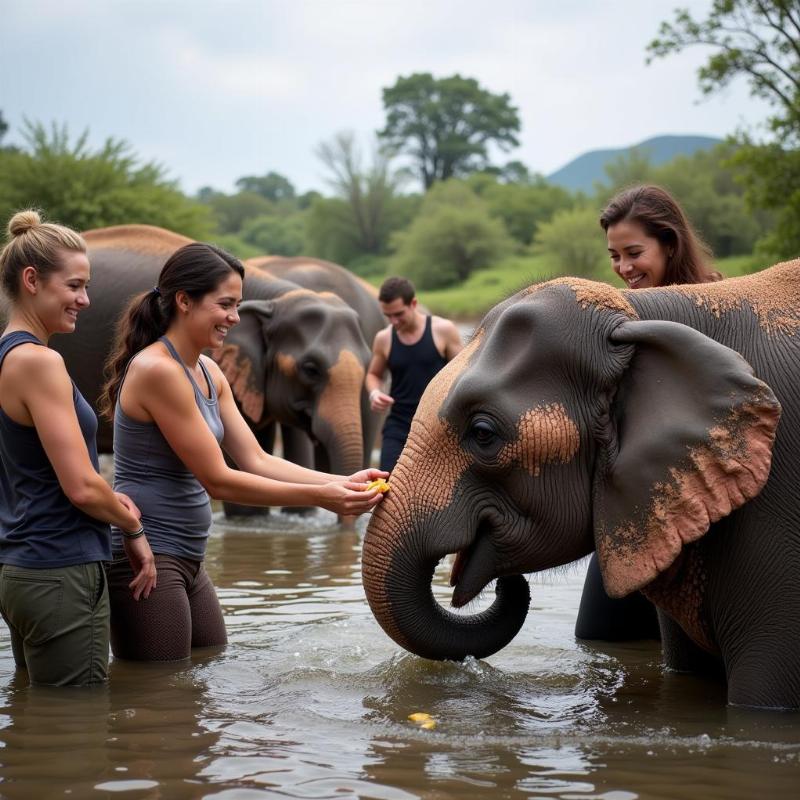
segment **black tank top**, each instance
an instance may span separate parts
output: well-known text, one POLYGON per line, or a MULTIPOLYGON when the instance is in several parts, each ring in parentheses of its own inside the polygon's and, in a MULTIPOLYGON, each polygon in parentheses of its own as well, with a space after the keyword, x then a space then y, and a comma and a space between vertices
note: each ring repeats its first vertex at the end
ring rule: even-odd
POLYGON ((391 396, 395 399, 384 428, 398 426, 409 427, 421 397, 429 382, 447 362, 437 349, 432 334, 432 317, 427 315, 424 332, 419 341, 411 345, 402 344, 394 327, 391 333, 391 345, 387 364, 391 375, 391 396))
MULTIPOLYGON (((39 437, 36 427, 19 424, 0 409, 0 563, 29 568, 56 568, 111 559, 110 526, 89 516, 72 504, 64 493, 39 437)), ((99 470, 95 439, 98 418, 73 383, 73 401, 79 425, 94 469, 99 470)), ((0 339, 0 368, 8 352, 26 342, 46 346, 35 337, 26 331, 15 331, 0 339)))

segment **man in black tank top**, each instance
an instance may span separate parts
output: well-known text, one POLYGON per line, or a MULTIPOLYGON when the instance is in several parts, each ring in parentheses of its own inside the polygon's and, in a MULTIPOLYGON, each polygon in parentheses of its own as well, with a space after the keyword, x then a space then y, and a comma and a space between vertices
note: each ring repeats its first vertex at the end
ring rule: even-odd
POLYGON ((377 334, 373 343, 372 358, 365 381, 372 410, 378 412, 390 409, 383 429, 380 469, 387 471, 392 470, 404 446, 416 408, 427 385, 437 372, 462 349, 461 337, 455 324, 443 318, 423 314, 418 310, 413 283, 404 278, 394 277, 384 281, 379 293, 380 307, 391 324, 377 334), (387 370, 391 377, 390 395, 383 392, 383 383, 387 370))

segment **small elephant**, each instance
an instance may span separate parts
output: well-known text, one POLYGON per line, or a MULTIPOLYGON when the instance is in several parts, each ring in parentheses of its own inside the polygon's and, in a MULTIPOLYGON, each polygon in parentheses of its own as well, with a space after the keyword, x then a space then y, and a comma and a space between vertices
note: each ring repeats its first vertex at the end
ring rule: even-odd
MULTIPOLYGON (((246 270, 239 324, 230 330, 223 347, 211 353, 226 375, 244 415, 260 439, 267 443, 273 422, 303 432, 321 444, 333 473, 350 474, 362 468, 370 445, 365 442, 362 420, 370 414, 362 382, 371 352, 361 332, 357 313, 336 296, 319 294, 250 267, 246 270)), ((93 402, 100 396, 103 368, 111 343, 115 322, 131 297, 154 286, 164 262, 174 251, 192 240, 166 230, 141 224, 93 230, 85 233, 92 269, 91 306, 83 312, 74 335, 54 338, 53 345, 64 356, 69 372, 84 395, 93 402)), ((102 421, 97 436, 101 451, 111 451, 111 426, 102 421)))
MULTIPOLYGON (((245 266, 253 267, 273 279, 285 280, 323 295, 329 293, 337 296, 356 312, 365 343, 371 348, 375 335, 386 325, 378 300, 378 291, 373 286, 341 266, 329 261, 306 257, 261 256, 246 260, 245 266)), ((372 412, 366 406, 362 413, 362 422, 364 445, 364 466, 370 465, 373 448, 383 419, 382 415, 372 412)), ((287 447, 300 458, 303 451, 311 446, 299 431, 282 428, 281 432, 285 451, 287 447)), ((316 466, 324 471, 330 471, 331 467, 323 452, 318 449, 316 455, 316 466)))
POLYGON ((507 645, 523 624, 530 600, 524 574, 571 563, 596 549, 606 591, 617 598, 639 590, 658 607, 666 668, 725 672, 729 702, 748 706, 800 708, 800 507, 796 500, 800 477, 800 263, 797 259, 750 276, 713 283, 629 291, 570 277, 529 287, 490 311, 466 349, 433 380, 421 401, 407 443, 391 479, 391 491, 373 514, 363 545, 363 581, 371 609, 386 632, 406 649, 430 659, 484 657, 507 645), (439 559, 454 552, 452 605, 462 607, 497 577, 495 602, 482 614, 463 617, 444 610, 434 601, 429 582, 439 559))

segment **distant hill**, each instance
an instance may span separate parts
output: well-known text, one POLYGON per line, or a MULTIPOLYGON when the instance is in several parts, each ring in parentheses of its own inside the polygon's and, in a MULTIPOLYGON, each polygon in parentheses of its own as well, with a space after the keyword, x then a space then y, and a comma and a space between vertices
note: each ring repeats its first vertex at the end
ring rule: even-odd
POLYGON ((716 137, 685 135, 664 135, 651 138, 631 147, 590 151, 574 159, 558 170, 546 177, 550 182, 573 191, 582 190, 586 192, 593 191, 595 182, 604 182, 607 178, 604 167, 609 162, 635 149, 646 151, 653 165, 659 165, 670 160, 679 155, 690 155, 699 150, 709 149, 723 141, 716 137))

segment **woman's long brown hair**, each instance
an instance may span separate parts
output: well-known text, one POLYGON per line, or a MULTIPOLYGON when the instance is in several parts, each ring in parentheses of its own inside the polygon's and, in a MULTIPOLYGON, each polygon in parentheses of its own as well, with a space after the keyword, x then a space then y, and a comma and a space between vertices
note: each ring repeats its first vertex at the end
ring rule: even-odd
POLYGON ((663 188, 653 185, 638 185, 620 192, 608 204, 600 216, 600 225, 606 233, 609 227, 626 220, 640 224, 647 235, 658 240, 671 255, 667 261, 663 284, 691 284, 711 282, 722 279, 722 274, 709 268, 712 257, 711 250, 694 230, 677 201, 663 188))
POLYGON ((232 271, 244 278, 244 268, 240 261, 222 249, 208 243, 191 243, 177 250, 166 262, 153 289, 134 297, 121 316, 116 327, 114 345, 105 365, 104 374, 106 379, 99 403, 100 413, 109 420, 113 419, 115 405, 127 364, 136 353, 156 341, 166 332, 176 313, 176 293, 182 291, 193 300, 198 300, 216 288, 232 271))

